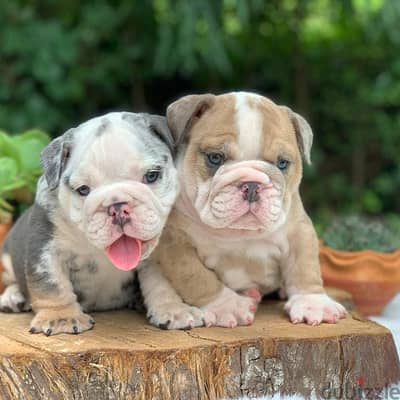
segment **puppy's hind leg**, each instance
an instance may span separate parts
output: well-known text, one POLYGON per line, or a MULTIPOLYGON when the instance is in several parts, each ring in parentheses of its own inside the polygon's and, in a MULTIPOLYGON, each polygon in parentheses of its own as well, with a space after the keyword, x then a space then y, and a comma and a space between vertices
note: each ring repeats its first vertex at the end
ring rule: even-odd
POLYGON ((17 282, 13 267, 11 258, 9 254, 5 253, 1 256, 1 261, 4 269, 3 273, 2 278, 5 288, 4 292, 0 296, 0 312, 17 312, 28 311, 30 307, 26 303, 26 298, 21 292, 17 282))

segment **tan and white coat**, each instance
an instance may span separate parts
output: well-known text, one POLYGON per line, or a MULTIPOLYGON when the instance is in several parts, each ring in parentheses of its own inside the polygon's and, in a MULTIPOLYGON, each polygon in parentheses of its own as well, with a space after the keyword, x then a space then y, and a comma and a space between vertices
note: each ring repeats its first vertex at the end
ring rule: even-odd
POLYGON ((309 163, 313 135, 310 126, 300 115, 259 95, 241 92, 215 96, 210 94, 185 96, 172 104, 167 109, 167 120, 176 141, 178 151, 177 166, 181 192, 158 246, 139 276, 151 323, 170 329, 175 329, 203 325, 233 326, 251 324, 261 295, 283 288, 289 299, 286 305, 291 321, 318 324, 322 322, 336 322, 346 314, 344 308, 325 295, 320 274, 317 237, 312 224, 303 207, 299 192, 299 186, 302 175, 302 155, 309 163), (210 153, 223 155, 223 164, 215 168, 209 161, 210 153), (257 186, 251 203, 244 193, 248 189, 247 182, 257 186))

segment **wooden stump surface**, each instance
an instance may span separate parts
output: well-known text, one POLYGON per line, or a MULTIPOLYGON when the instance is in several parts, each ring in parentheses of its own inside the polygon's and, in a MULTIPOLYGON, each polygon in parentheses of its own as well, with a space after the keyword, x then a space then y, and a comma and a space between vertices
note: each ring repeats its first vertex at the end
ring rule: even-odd
POLYGON ((60 335, 49 337, 39 334, 29 334, 28 330, 31 314, 0 314, 0 400, 29 399, 91 399, 95 400, 108 399, 198 399, 235 398, 246 395, 252 397, 277 393, 328 396, 339 398, 338 394, 345 390, 359 397, 361 388, 377 390, 400 380, 399 361, 391 334, 386 328, 352 313, 337 325, 324 324, 316 327, 290 324, 283 310, 283 302, 262 303, 253 326, 232 329, 216 328, 199 328, 188 331, 163 331, 148 325, 143 316, 128 310, 93 314, 97 322, 94 330, 78 335, 60 335))

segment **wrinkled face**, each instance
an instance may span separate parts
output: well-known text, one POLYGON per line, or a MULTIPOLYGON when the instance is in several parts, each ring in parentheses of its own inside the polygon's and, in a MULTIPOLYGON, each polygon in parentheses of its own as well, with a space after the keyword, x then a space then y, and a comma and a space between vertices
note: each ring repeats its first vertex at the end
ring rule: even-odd
POLYGON ((298 190, 302 172, 301 156, 294 126, 287 108, 278 106, 262 96, 245 93, 234 93, 215 97, 208 107, 204 107, 193 122, 190 130, 187 146, 182 153, 178 165, 182 189, 182 196, 186 196, 203 223, 213 228, 244 230, 250 232, 273 232, 285 222, 290 207, 292 195, 298 190))
POLYGON ((157 243, 177 193, 177 185, 176 172, 169 149, 141 118, 139 114, 113 113, 90 121, 77 128, 73 133, 72 144, 68 161, 59 183, 58 198, 63 212, 86 236, 93 245, 106 252, 110 260, 117 268, 128 270, 136 266, 138 262, 149 255, 157 243))

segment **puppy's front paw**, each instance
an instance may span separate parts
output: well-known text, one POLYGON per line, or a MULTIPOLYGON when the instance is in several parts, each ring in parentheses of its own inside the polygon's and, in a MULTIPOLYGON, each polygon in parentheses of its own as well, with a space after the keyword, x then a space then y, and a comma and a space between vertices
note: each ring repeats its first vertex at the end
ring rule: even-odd
POLYGON ((285 309, 289 314, 291 322, 296 323, 304 322, 310 325, 317 325, 322 322, 333 323, 337 323, 340 319, 345 317, 346 311, 342 305, 335 301, 325 294, 306 294, 302 295, 292 295, 285 305, 285 309))
POLYGON ((38 333, 43 332, 46 336, 55 335, 61 333, 77 334, 89 330, 93 328, 95 323, 94 319, 89 315, 84 313, 77 307, 73 307, 75 310, 71 310, 72 306, 67 308, 58 310, 41 310, 36 314, 31 323, 29 333, 38 333))
POLYGON ((167 303, 161 305, 156 308, 152 308, 148 310, 148 318, 150 323, 162 329, 190 329, 195 327, 204 326, 204 313, 199 308, 190 306, 183 303, 167 303))
POLYGON ((201 308, 205 313, 205 322, 206 326, 217 326, 233 328, 238 325, 251 325, 254 320, 254 315, 257 308, 258 300, 253 297, 241 296, 232 290, 225 287, 219 296, 212 302, 201 308))

